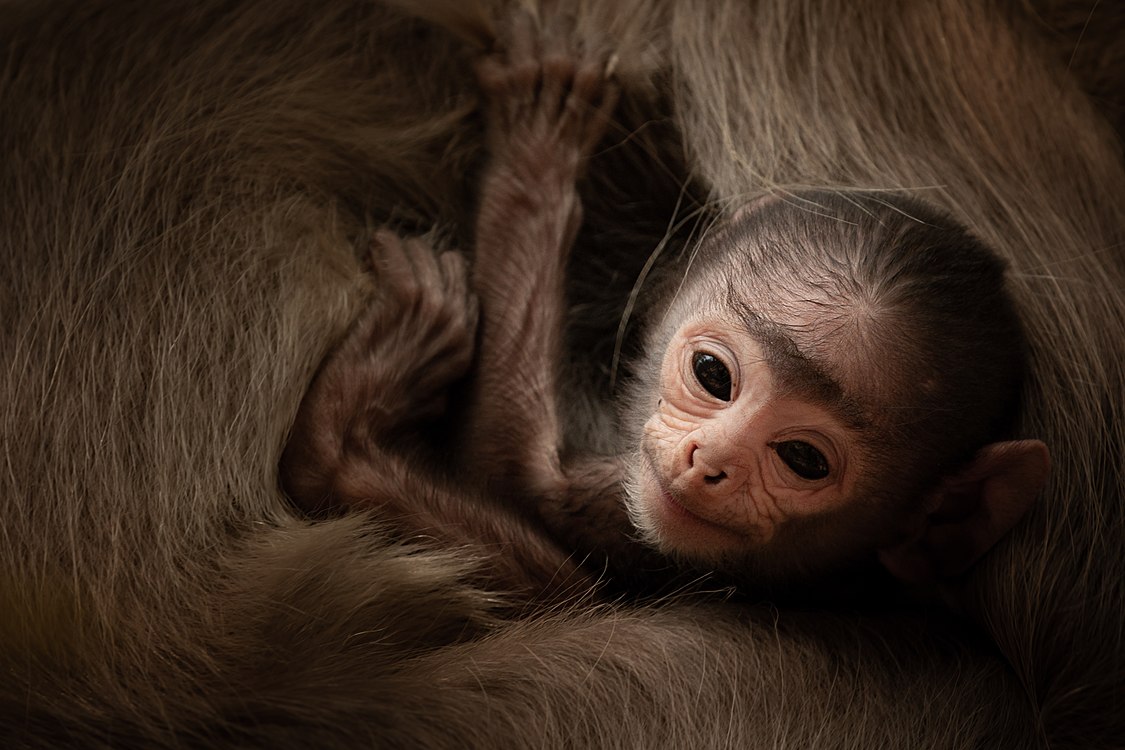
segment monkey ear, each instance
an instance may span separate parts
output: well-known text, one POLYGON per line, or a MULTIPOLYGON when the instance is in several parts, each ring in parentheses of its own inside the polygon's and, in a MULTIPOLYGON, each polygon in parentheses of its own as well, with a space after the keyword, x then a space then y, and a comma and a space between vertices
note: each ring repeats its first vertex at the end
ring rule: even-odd
POLYGON ((981 449, 967 466, 954 475, 945 479, 928 499, 928 513, 919 532, 907 542, 879 551, 880 562, 895 576, 910 583, 930 583, 962 574, 1005 535, 1025 514, 1045 483, 1050 467, 1049 451, 1043 442, 1036 440, 1021 440, 991 444, 981 449))

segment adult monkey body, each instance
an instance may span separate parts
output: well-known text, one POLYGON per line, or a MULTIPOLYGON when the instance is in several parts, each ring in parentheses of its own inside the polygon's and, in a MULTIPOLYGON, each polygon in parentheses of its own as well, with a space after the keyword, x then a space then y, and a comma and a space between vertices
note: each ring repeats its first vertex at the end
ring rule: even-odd
MULTIPOLYGON (((471 82, 460 73, 459 45, 371 5, 200 7, 166 19, 165 12, 132 6, 11 12, 2 20, 3 681, 0 726, 9 745, 51 745, 81 733, 86 745, 208 742, 494 745, 517 733, 529 744, 1107 745, 1121 736, 1121 158, 1112 138, 1017 14, 950 3, 911 8, 819 4, 815 14, 788 2, 740 10, 717 3, 657 5, 603 24, 586 8, 579 21, 604 26, 647 23, 653 41, 672 55, 657 90, 673 102, 694 176, 718 198, 730 200, 774 182, 906 189, 941 185, 926 193, 1014 261, 1021 306, 1034 336, 1028 433, 1044 436, 1058 460, 1045 498, 1025 524, 970 579, 965 594, 1016 676, 987 650, 912 617, 771 616, 675 604, 659 611, 603 610, 500 625, 489 637, 445 646, 490 620, 489 599, 455 579, 469 554, 415 552, 385 543, 360 518, 309 526, 294 518, 274 489, 276 458, 291 414, 327 344, 364 303, 347 234, 361 235, 363 213, 468 231, 468 184, 447 177, 472 160, 477 144, 471 82), (101 40, 118 39, 121 57, 109 56, 101 40)), ((675 196, 665 195, 652 153, 674 162, 679 139, 653 136, 660 149, 621 148, 593 161, 581 249, 617 245, 625 261, 663 234, 675 196)), ((624 124, 667 112, 625 68, 624 124)))

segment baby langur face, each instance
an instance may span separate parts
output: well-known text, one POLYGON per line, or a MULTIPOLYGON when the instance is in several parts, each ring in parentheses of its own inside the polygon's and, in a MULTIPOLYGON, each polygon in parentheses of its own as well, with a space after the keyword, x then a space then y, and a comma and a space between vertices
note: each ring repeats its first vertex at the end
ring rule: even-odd
POLYGON ((655 413, 645 423, 629 500, 636 524, 664 550, 697 560, 715 560, 765 552, 787 524, 810 520, 842 507, 854 493, 861 461, 856 437, 827 410, 792 393, 781 393, 758 341, 720 316, 706 314, 689 319, 674 335, 665 352, 660 373, 659 400, 655 413))

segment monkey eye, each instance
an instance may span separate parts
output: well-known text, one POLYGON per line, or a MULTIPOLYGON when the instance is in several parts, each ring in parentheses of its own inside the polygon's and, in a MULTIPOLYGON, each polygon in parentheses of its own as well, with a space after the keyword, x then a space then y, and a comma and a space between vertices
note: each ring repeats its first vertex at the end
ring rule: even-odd
POLYGON ((816 480, 826 478, 830 471, 827 459, 822 452, 807 442, 795 440, 776 443, 773 447, 777 454, 788 467, 801 478, 808 480, 816 480))
POLYGON ((708 393, 724 402, 731 400, 732 380, 730 371, 722 361, 713 355, 705 352, 697 352, 693 355, 692 364, 693 372, 698 382, 708 393))

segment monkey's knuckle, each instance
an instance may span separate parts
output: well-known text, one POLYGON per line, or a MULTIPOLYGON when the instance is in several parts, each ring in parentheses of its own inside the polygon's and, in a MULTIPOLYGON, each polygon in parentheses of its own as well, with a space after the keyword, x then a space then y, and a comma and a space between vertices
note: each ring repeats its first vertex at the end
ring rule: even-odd
POLYGON ((401 239, 397 233, 386 227, 381 227, 373 233, 370 243, 370 253, 374 255, 382 255, 395 252, 401 246, 401 239))
POLYGON ((456 250, 445 250, 440 252, 437 256, 440 262, 444 265, 451 268, 461 268, 466 267, 467 263, 463 253, 456 250))
POLYGON ((468 286, 469 265, 463 254, 455 251, 446 251, 440 255, 439 263, 443 270, 447 288, 450 287, 463 288, 468 286))
POLYGON ((402 281, 393 292, 398 299, 405 305, 413 308, 418 306, 424 298, 424 290, 416 276, 411 276, 402 281))
POLYGON ((378 233, 372 240, 367 255, 369 264, 372 270, 378 274, 385 275, 396 275, 402 272, 405 259, 403 255, 399 238, 391 232, 385 230, 378 233))
POLYGON ((450 310, 451 314, 455 314, 465 309, 468 305, 467 301, 471 294, 470 282, 467 275, 460 275, 455 277, 446 279, 446 284, 443 290, 443 299, 446 307, 450 310))
POLYGON ((424 240, 416 239, 411 241, 409 248, 410 252, 410 256, 416 269, 416 275, 423 277, 431 273, 438 268, 438 262, 436 253, 433 250, 424 240))
POLYGON ((457 320, 457 326, 464 338, 471 341, 475 335, 478 325, 478 317, 473 310, 466 309, 461 312, 457 320))

